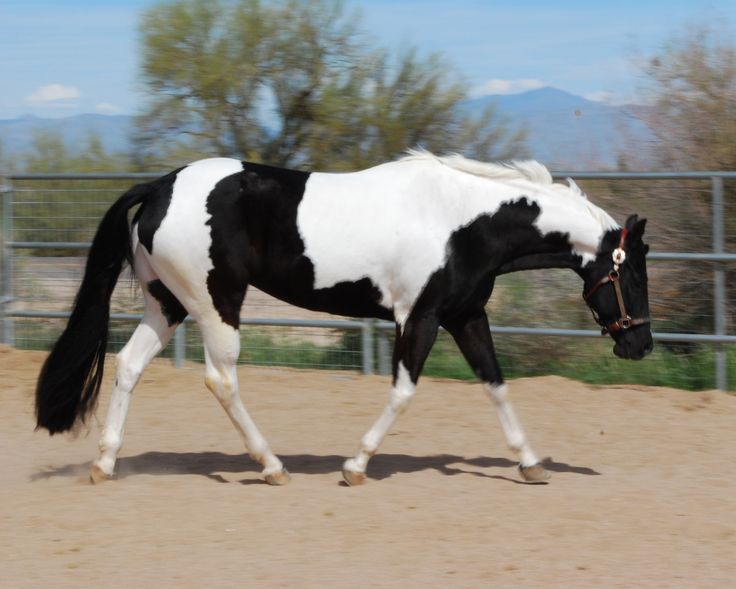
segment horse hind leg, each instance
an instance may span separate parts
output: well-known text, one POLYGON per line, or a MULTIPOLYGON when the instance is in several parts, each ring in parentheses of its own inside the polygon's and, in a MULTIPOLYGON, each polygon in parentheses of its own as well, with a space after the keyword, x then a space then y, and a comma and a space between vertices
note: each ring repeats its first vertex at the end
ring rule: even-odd
MULTIPOLYGON (((112 478, 118 453, 122 445, 125 423, 128 412, 133 390, 144 370, 153 358, 166 346, 179 323, 185 319, 186 312, 172 295, 167 302, 161 293, 168 292, 158 280, 146 283, 142 281, 145 304, 144 317, 125 346, 116 357, 116 379, 111 396, 104 428, 99 444, 99 457, 93 462, 90 472, 90 478, 93 483, 99 483, 112 478), (151 293, 151 286, 156 293, 161 300, 154 298, 151 293)), ((139 270, 139 276, 143 274, 151 278, 150 274, 139 270)))
POLYGON ((224 409, 241 436, 250 456, 263 467, 263 474, 266 482, 272 485, 283 485, 289 482, 290 476, 279 459, 272 453, 267 442, 260 432, 244 406, 238 391, 238 383, 236 366, 240 348, 240 338, 238 329, 222 322, 219 317, 209 322, 199 321, 204 341, 206 368, 205 383, 224 409))

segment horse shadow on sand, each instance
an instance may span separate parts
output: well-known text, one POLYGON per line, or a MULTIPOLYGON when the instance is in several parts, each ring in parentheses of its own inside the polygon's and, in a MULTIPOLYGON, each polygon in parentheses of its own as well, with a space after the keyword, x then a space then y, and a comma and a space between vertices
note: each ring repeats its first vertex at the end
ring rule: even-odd
MULTIPOLYGON (((244 454, 227 454, 219 452, 151 452, 120 458, 117 463, 115 479, 123 479, 137 475, 198 475, 223 483, 235 482, 225 478, 224 474, 253 474, 247 478, 239 481, 242 485, 266 483, 260 477, 261 467, 244 454)), ((397 474, 405 474, 433 470, 447 476, 466 475, 501 480, 516 484, 547 484, 523 482, 516 472, 517 462, 505 458, 491 457, 479 457, 471 458, 448 454, 425 456, 413 456, 402 454, 378 454, 370 461, 367 474, 370 479, 381 480, 397 474), (501 473, 485 472, 485 469, 499 469, 501 473)), ((279 456, 292 475, 320 475, 334 473, 340 475, 345 456, 333 455, 296 454, 279 456)), ((32 475, 31 481, 60 477, 78 477, 86 475, 90 466, 89 462, 55 467, 51 466, 32 475)), ((602 475, 592 468, 571 465, 546 458, 543 462, 546 469, 552 472, 592 476, 602 475)))

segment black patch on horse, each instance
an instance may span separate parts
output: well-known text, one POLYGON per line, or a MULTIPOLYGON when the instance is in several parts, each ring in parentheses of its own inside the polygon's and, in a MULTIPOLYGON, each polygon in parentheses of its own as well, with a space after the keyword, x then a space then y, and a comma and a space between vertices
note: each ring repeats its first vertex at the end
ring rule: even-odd
POLYGON ((140 243, 144 246, 151 255, 153 252, 153 238, 161 223, 165 217, 170 204, 173 192, 173 186, 178 173, 185 168, 180 168, 153 183, 157 185, 154 193, 136 213, 133 219, 133 225, 138 224, 138 235, 140 243), (145 209, 146 215, 142 214, 145 209))
POLYGON ((313 310, 330 312, 334 314, 361 317, 372 316, 393 320, 392 311, 379 305, 381 293, 368 277, 354 282, 343 282, 325 289, 314 289, 314 265, 304 254, 305 248, 297 227, 298 208, 304 194, 309 173, 245 162, 243 171, 223 179, 214 188, 207 200, 212 242, 209 254, 214 268, 208 273, 207 286, 215 307, 224 322, 236 328, 239 324, 240 311, 248 284, 252 284, 264 292, 292 304, 313 310))
POLYGON ((421 313, 429 307, 439 305, 439 314, 441 321, 451 321, 458 316, 462 316, 470 309, 479 309, 485 305, 493 290, 495 274, 513 258, 524 258, 524 251, 533 252, 547 249, 551 252, 563 251, 570 256, 572 248, 567 235, 553 232, 543 236, 534 224, 541 211, 538 204, 525 198, 501 205, 493 215, 482 215, 467 225, 453 232, 447 244, 447 258, 444 266, 433 273, 415 304, 412 314, 421 313))
POLYGON ((158 279, 148 282, 148 292, 160 303, 162 312, 166 318, 169 327, 183 322, 188 313, 181 303, 167 287, 163 284, 161 280, 158 279))
MULTIPOLYGON (((369 278, 365 277, 360 280, 341 282, 329 288, 317 289, 311 291, 301 298, 295 298, 295 304, 307 308, 319 311, 326 311, 337 315, 355 317, 371 317, 393 321, 394 319, 393 311, 380 305, 382 294, 380 290, 369 278)), ((309 265, 313 271, 311 260, 309 265)))
POLYGON ((243 172, 223 178, 214 188, 207 199, 207 212, 212 216, 207 223, 211 229, 210 257, 214 266, 207 276, 207 287, 215 307, 223 321, 237 329, 239 325, 240 311, 247 287, 252 278, 258 281, 259 276, 283 275, 287 281, 294 277, 289 266, 294 257, 304 251, 303 243, 296 230, 296 210, 303 195, 308 173, 256 164, 243 163, 243 172))

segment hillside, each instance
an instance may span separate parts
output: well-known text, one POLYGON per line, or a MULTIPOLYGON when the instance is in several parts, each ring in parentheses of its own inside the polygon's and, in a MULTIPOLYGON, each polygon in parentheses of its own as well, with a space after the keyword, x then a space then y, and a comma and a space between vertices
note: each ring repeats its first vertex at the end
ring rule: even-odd
POLYGON ((613 106, 589 100, 554 88, 547 87, 514 95, 488 96, 468 101, 464 106, 470 112, 483 110, 488 104, 494 104, 500 113, 507 115, 515 127, 526 125, 528 133, 528 146, 532 156, 552 167, 580 170, 616 167, 618 155, 631 149, 631 145, 642 146, 652 141, 651 131, 635 116, 641 108, 629 105, 613 106))
MULTIPOLYGON (((651 133, 635 115, 636 106, 613 106, 593 101, 556 89, 548 87, 513 95, 497 95, 468 100, 461 106, 470 113, 479 113, 489 104, 494 104, 500 113, 507 115, 515 128, 526 126, 528 133, 528 147, 530 155, 552 167, 580 170, 612 168, 616 166, 618 155, 631 149, 631 144, 639 147, 651 141, 651 133)), ((59 133, 69 146, 84 146, 89 135, 96 134, 108 152, 125 152, 130 149, 133 117, 86 114, 67 118, 47 119, 28 116, 11 120, 0 120, 0 143, 7 156, 19 156, 31 150, 35 134, 46 131, 59 133)))

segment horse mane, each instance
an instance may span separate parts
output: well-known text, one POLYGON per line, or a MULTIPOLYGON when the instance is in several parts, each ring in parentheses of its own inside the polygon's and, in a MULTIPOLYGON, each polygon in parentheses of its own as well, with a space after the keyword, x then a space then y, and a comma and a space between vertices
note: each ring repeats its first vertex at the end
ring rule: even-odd
POLYGON ((588 200, 587 196, 571 178, 566 178, 567 184, 555 183, 552 176, 547 167, 535 160, 513 160, 509 162, 483 162, 467 158, 457 153, 444 156, 438 156, 423 149, 408 149, 406 155, 398 161, 415 161, 419 160, 432 161, 472 175, 493 180, 522 180, 541 185, 556 192, 569 196, 578 197, 581 201, 581 206, 585 209, 605 228, 619 228, 618 224, 610 215, 588 200))
POLYGON ((534 160, 515 160, 508 162, 483 162, 467 158, 459 154, 452 154, 444 156, 437 156, 425 150, 419 149, 409 149, 406 156, 399 161, 413 161, 417 160, 434 161, 460 171, 480 177, 497 180, 523 180, 542 185, 553 185, 552 175, 544 165, 534 160))

